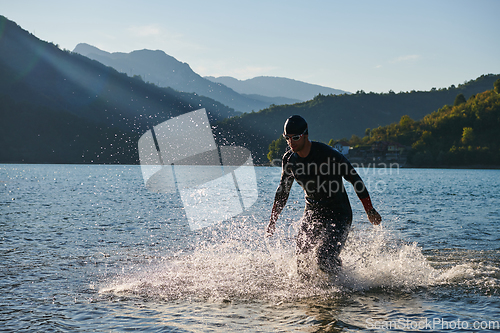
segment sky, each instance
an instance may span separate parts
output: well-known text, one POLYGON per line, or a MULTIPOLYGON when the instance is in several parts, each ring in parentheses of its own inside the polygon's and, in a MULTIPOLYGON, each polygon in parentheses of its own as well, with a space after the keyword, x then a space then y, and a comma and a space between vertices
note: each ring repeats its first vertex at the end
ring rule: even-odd
POLYGON ((275 76, 288 78, 351 92, 362 90, 366 92, 394 92, 445 88, 472 80, 484 74, 500 74, 500 0, 494 0, 407 0, 338 1, 252 0, 209 0, 202 1, 182 0, 108 0, 69 1, 65 0, 0 0, 0 14, 13 21, 42 40, 58 44, 60 48, 72 51, 78 43, 87 43, 108 52, 128 52, 141 49, 160 50, 187 64, 201 76, 230 76, 243 80, 259 76, 275 76))

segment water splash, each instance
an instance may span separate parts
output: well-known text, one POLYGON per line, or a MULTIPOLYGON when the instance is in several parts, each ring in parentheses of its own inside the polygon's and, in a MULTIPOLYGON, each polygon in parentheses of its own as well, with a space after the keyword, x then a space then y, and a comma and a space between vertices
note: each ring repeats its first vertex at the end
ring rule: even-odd
POLYGON ((440 271, 432 267, 423 254, 421 248, 415 243, 408 244, 394 238, 391 232, 379 226, 374 228, 362 230, 352 233, 347 242, 342 256, 344 263, 342 278, 342 283, 347 287, 353 290, 364 290, 372 288, 384 288, 384 289, 409 291, 418 287, 432 286, 440 275, 440 271))
POLYGON ((168 257, 153 266, 143 267, 135 273, 118 276, 99 290, 102 294, 131 295, 149 298, 160 298, 169 300, 180 299, 226 301, 237 300, 241 301, 258 300, 277 302, 316 297, 335 298, 355 291, 375 289, 410 291, 420 287, 425 287, 448 282, 457 276, 456 270, 462 272, 459 266, 445 269, 434 268, 424 255, 421 248, 415 243, 409 244, 395 238, 392 232, 382 228, 369 226, 365 229, 352 229, 342 254, 343 266, 337 277, 333 278, 318 274, 316 280, 302 282, 297 273, 293 238, 279 237, 270 240, 265 238, 260 228, 243 227, 244 222, 239 221, 234 230, 228 233, 234 235, 217 241, 203 241, 191 254, 168 257))
POLYGON ((439 267, 441 274, 436 278, 436 283, 444 285, 449 284, 460 288, 462 292, 471 293, 476 293, 490 296, 500 294, 500 263, 499 256, 500 250, 495 249, 487 250, 451 249, 445 249, 438 252, 434 251, 428 256, 428 260, 432 262, 434 267, 439 267))

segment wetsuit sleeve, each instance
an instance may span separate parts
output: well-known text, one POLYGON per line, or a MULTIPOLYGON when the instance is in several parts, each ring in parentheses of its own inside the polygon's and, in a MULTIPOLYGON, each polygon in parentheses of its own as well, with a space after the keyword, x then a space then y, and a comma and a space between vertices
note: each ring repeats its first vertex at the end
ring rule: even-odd
POLYGON ((352 184, 355 191, 358 197, 362 202, 366 210, 365 202, 370 202, 371 207, 371 203, 367 189, 363 181, 352 165, 350 163, 344 156, 341 161, 342 165, 341 170, 344 170, 343 178, 352 184), (368 201, 364 200, 368 197, 368 201))
POLYGON ((347 173, 343 177, 352 184, 357 195, 360 200, 361 201, 371 223, 375 225, 379 225, 382 219, 379 213, 374 209, 367 189, 364 183, 359 175, 354 168, 344 156, 341 163, 345 163, 347 173))
POLYGON ((288 168, 288 163, 286 157, 284 157, 282 163, 282 170, 280 182, 275 195, 270 221, 271 223, 275 223, 287 202, 291 188, 293 184, 293 179, 294 181, 293 175, 289 167, 288 168))

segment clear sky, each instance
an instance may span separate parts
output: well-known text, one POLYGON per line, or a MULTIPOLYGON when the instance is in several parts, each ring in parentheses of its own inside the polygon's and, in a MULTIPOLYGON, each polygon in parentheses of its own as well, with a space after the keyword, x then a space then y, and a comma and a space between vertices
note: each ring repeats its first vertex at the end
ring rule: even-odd
POLYGON ((78 43, 84 42, 109 52, 128 52, 140 49, 162 50, 182 62, 188 63, 194 71, 203 76, 232 76, 239 79, 246 79, 258 76, 280 76, 353 92, 360 90, 376 92, 426 90, 456 85, 489 73, 500 74, 500 0, 413 0, 330 1, 258 0, 205 0, 201 1, 181 0, 99 0, 72 1, 64 0, 0 0, 0 13, 43 40, 58 44, 62 49, 73 50, 78 43))

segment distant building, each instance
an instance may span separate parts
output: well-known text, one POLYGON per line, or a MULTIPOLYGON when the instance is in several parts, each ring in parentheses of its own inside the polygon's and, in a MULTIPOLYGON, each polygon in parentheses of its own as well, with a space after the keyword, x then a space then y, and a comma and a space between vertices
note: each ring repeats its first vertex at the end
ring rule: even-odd
POLYGON ((387 151, 386 158, 389 160, 396 160, 400 158, 402 154, 405 150, 405 146, 402 145, 396 142, 390 142, 387 146, 387 151))
POLYGON ((348 143, 344 141, 339 141, 335 143, 334 143, 332 147, 337 150, 344 155, 348 155, 350 147, 348 143))
POLYGON ((401 144, 396 142, 382 141, 378 141, 372 144, 372 150, 374 157, 378 156, 379 159, 384 158, 388 160, 395 160, 399 159, 404 152, 407 147, 401 144))

